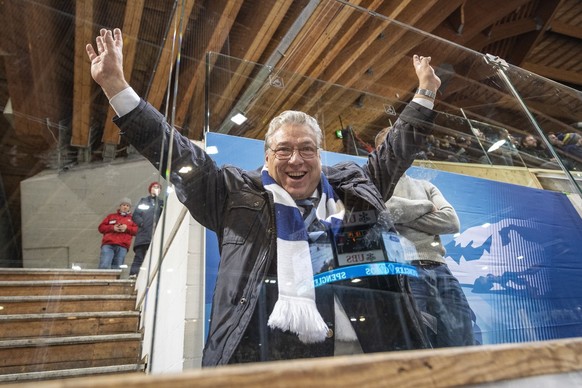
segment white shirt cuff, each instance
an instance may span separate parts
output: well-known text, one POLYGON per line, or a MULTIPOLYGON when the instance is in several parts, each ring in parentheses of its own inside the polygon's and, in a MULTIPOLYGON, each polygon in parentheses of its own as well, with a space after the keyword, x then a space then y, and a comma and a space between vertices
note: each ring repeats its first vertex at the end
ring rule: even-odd
POLYGON ((434 101, 428 100, 430 99, 420 98, 413 98, 412 101, 421 105, 427 108, 432 110, 434 107, 434 101))
POLYGON ((134 90, 130 86, 115 95, 111 98, 109 102, 112 107, 118 116, 121 117, 128 113, 134 109, 138 106, 140 102, 140 98, 134 90))

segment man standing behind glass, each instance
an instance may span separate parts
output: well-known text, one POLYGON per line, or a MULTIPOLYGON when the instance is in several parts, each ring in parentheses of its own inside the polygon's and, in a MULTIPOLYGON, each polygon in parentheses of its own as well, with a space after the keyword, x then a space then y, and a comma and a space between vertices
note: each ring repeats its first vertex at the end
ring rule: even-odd
POLYGON ((431 58, 413 55, 412 63, 420 85, 411 103, 404 108, 394 126, 394 130, 378 152, 373 152, 364 166, 349 162, 323 168, 321 161, 322 131, 315 119, 303 112, 287 111, 272 119, 265 137, 264 165, 261 171, 247 171, 234 166, 218 166, 206 152, 178 133, 171 137, 171 129, 161 114, 136 94, 124 78, 122 52, 123 42, 120 30, 111 31, 103 29, 96 40, 97 51, 90 45, 86 46, 93 78, 102 88, 118 116, 114 120, 127 140, 154 165, 163 156, 161 170, 166 171, 168 155, 160 155, 160 151, 169 149, 168 142, 173 140, 172 170, 167 178, 175 185, 177 197, 188 209, 194 219, 217 234, 221 258, 213 298, 210 324, 202 361, 202 366, 213 366, 237 362, 251 362, 335 355, 335 341, 356 341, 367 352, 423 347, 425 343, 404 275, 376 276, 372 281, 381 286, 392 286, 394 299, 366 286, 366 280, 353 287, 345 287, 340 306, 335 309, 334 298, 338 295, 330 284, 314 288, 313 271, 304 221, 298 207, 301 200, 316 197, 315 212, 318 222, 342 221, 344 212, 367 210, 381 213, 398 179, 411 163, 426 134, 432 130, 434 98, 441 82, 430 65, 431 58), (368 319, 352 324, 345 315, 362 307, 369 308, 368 319), (338 317, 342 317, 343 330, 338 327, 338 317), (398 308, 402 315, 389 313, 398 308), (180 173, 181 167, 187 167, 188 172, 180 173))
MULTIPOLYGON (((447 201, 438 188, 429 181, 416 179, 404 174, 397 183, 393 195, 385 204, 399 234, 414 244, 418 257, 412 262, 419 274, 419 278, 410 278, 410 285, 417 304, 422 314, 430 343, 433 348, 471 345, 475 344, 472 323, 472 312, 460 284, 445 262, 445 249, 442 244, 440 235, 457 233, 460 229, 459 219, 453 206, 447 201)), ((388 128, 377 134, 376 145, 382 144, 388 128)))
POLYGON ((138 231, 134 241, 134 258, 130 270, 129 277, 136 277, 144 260, 145 255, 150 245, 153 234, 163 208, 163 200, 159 198, 161 186, 158 182, 152 182, 148 188, 149 196, 141 198, 133 214, 133 220, 138 227, 138 231))

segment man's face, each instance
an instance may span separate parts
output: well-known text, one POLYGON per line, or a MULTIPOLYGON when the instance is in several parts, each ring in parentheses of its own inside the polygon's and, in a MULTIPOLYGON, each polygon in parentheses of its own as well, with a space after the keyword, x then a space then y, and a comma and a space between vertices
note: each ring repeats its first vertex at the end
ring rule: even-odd
POLYGON ((151 189, 150 190, 150 194, 155 197, 159 195, 160 191, 160 185, 152 185, 151 189))
POLYGON ((524 140, 524 146, 528 148, 535 148, 537 145, 537 141, 534 137, 530 136, 526 136, 526 137, 524 140))
POLYGON ((321 161, 319 152, 317 149, 315 136, 308 126, 304 125, 289 125, 285 124, 273 134, 270 144, 271 150, 267 150, 266 155, 266 163, 271 177, 296 200, 308 198, 315 190, 320 182, 321 172, 321 161), (292 150, 292 156, 287 160, 283 160, 276 158, 274 150, 280 150, 282 149, 292 150), (305 159, 301 156, 298 150, 316 150, 314 158, 305 159))
POLYGON ((122 204, 120 204, 119 209, 122 213, 128 213, 130 211, 131 207, 131 205, 124 203, 122 204))

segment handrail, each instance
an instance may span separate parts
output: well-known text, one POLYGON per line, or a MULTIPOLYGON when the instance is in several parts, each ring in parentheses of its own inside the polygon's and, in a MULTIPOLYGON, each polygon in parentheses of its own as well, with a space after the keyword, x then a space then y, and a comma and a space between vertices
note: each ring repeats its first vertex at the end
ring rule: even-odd
POLYGON ((199 388, 223 386, 250 387, 302 387, 306 386, 329 387, 352 387, 356 386, 377 387, 397 386, 402 387, 445 387, 462 386, 582 370, 582 337, 549 341, 424 350, 403 351, 340 357, 238 365, 187 371, 179 374, 147 375, 133 374, 82 378, 36 383, 37 388, 76 387, 130 388, 134 387, 147 388, 162 387, 173 388, 194 386, 199 388))

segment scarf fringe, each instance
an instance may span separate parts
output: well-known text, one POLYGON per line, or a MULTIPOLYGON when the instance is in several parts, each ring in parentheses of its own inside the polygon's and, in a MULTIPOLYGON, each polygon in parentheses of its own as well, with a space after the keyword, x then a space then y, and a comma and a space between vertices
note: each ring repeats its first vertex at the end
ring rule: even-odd
POLYGON ((329 329, 319 313, 313 300, 279 295, 279 299, 276 303, 268 321, 268 326, 274 329, 278 328, 284 331, 290 331, 298 335, 299 339, 304 343, 319 343, 325 340, 329 329))

